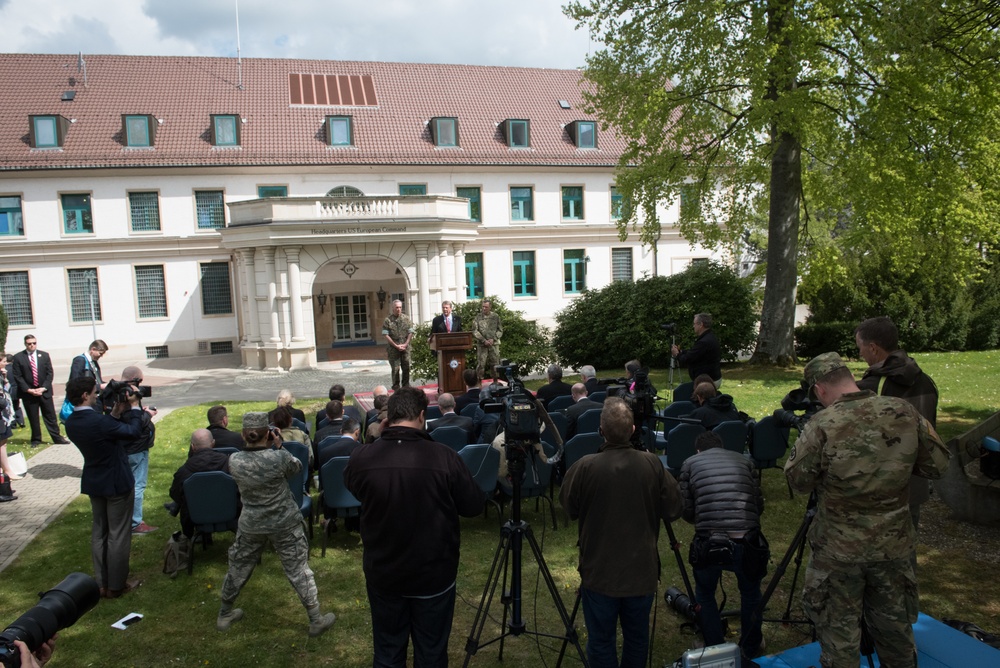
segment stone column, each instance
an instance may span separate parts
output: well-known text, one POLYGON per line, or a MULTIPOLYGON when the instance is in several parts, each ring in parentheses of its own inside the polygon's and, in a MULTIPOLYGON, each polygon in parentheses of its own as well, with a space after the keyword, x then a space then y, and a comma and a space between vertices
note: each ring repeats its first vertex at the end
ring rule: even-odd
POLYGON ((466 280, 464 250, 465 244, 461 243, 453 243, 455 287, 455 302, 464 302, 466 299, 466 280))
POLYGON ((270 335, 268 339, 269 343, 278 344, 281 340, 279 333, 279 315, 277 309, 277 286, 275 262, 275 247, 267 247, 262 249, 262 253, 265 261, 265 273, 268 286, 267 291, 267 298, 270 326, 270 335))
POLYGON ((288 272, 289 294, 291 309, 291 342, 300 342, 305 341, 303 321, 303 312, 299 262, 301 247, 283 247, 287 263, 288 272))
POLYGON ((414 245, 416 250, 417 264, 417 278, 418 300, 419 318, 418 322, 427 322, 430 318, 430 303, 428 271, 428 253, 429 243, 425 242, 416 242, 414 245))
POLYGON ((244 248, 239 250, 243 263, 247 287, 248 317, 248 340, 252 343, 261 343, 261 337, 257 299, 255 265, 255 248, 244 248))

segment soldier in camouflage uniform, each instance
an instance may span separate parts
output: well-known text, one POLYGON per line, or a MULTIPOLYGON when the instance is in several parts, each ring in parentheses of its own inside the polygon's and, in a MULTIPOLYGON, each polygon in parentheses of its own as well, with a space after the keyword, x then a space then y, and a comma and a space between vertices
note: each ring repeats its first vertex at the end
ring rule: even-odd
POLYGON ((247 448, 230 456, 230 471, 238 486, 243 505, 235 540, 229 551, 229 569, 222 587, 222 603, 217 620, 217 630, 224 631, 243 617, 243 610, 232 607, 242 587, 250 578, 268 541, 273 545, 286 575, 308 612, 310 637, 319 636, 333 625, 336 618, 333 613, 321 614, 314 576, 308 564, 308 543, 299 509, 294 500, 287 480, 301 472, 301 461, 281 447, 280 433, 269 430, 267 413, 246 413, 243 419, 243 437, 247 448))
POLYGON ((784 469, 792 487, 801 492, 816 491, 817 513, 808 534, 812 551, 803 589, 803 608, 815 624, 821 647, 821 663, 824 668, 858 667, 862 610, 882 665, 903 668, 916 666, 916 652, 911 625, 917 617, 917 584, 909 557, 915 541, 915 530, 909 514, 908 487, 911 474, 940 479, 948 465, 949 452, 931 425, 907 401, 859 390, 852 375, 837 353, 825 353, 807 363, 804 374, 809 390, 826 407, 809 421, 791 450, 784 469))
POLYGON ((482 312, 475 318, 472 329, 474 337, 477 343, 477 371, 480 378, 485 378, 493 375, 494 369, 500 362, 500 340, 503 334, 503 329, 498 315, 491 312, 491 303, 485 299, 481 305, 482 312))
POLYGON ((409 344, 415 330, 411 320, 402 311, 402 303, 399 299, 392 303, 392 313, 386 317, 383 323, 382 332, 387 342, 387 355, 392 371, 392 390, 397 390, 401 387, 409 387, 410 359, 410 353, 409 344))

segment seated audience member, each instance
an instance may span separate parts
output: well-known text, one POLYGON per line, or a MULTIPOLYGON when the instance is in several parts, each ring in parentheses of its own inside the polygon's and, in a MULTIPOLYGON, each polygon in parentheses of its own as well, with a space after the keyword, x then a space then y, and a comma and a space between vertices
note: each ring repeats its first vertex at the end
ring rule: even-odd
POLYGON ((371 443, 378 439, 387 418, 387 411, 389 395, 382 395, 374 397, 374 408, 377 412, 375 418, 370 421, 365 431, 365 443, 371 443))
POLYGON ((215 444, 212 434, 208 429, 198 429, 193 432, 190 441, 190 447, 188 459, 175 472, 169 492, 170 498, 178 504, 182 532, 184 536, 191 538, 194 532, 194 528, 190 518, 184 494, 184 482, 194 474, 199 472, 220 471, 229 473, 229 455, 213 449, 215 444))
POLYGON ((697 385, 692 396, 692 401, 698 406, 688 417, 699 420, 705 428, 710 430, 719 424, 726 421, 741 420, 739 413, 734 404, 731 395, 717 393, 714 383, 708 382, 697 385))
MULTIPOLYGON (((353 418, 360 423, 363 417, 359 408, 352 404, 348 404, 345 399, 346 395, 346 391, 343 385, 335 384, 330 387, 328 394, 330 401, 339 401, 343 407, 342 414, 353 418)), ((316 432, 323 426, 327 419, 325 413, 318 413, 316 417, 316 432)))
POLYGON ((567 433, 566 438, 568 439, 576 435, 577 422, 580 416, 587 411, 593 409, 602 409, 604 404, 592 400, 587 397, 589 393, 586 387, 583 383, 577 383, 572 386, 572 396, 575 403, 564 411, 568 420, 567 433))
POLYGON ((548 384, 541 386, 535 393, 536 398, 540 400, 547 409, 549 402, 557 396, 571 396, 572 386, 563 381, 563 370, 558 364, 553 364, 548 367, 547 372, 548 384))
POLYGON ((460 415, 455 412, 456 399, 449 393, 442 393, 438 398, 438 405, 442 413, 442 417, 428 421, 426 430, 429 432, 441 427, 452 426, 458 427, 464 430, 471 436, 474 431, 474 422, 473 418, 460 415))
POLYGON ((276 403, 278 407, 285 407, 289 410, 291 417, 300 420, 303 424, 307 424, 304 412, 301 410, 294 407, 295 398, 291 391, 287 389, 282 389, 277 396, 276 403))
MULTIPOLYGON (((486 412, 480 404, 476 409, 473 420, 474 424, 474 437, 477 443, 492 443, 501 427, 500 417, 502 413, 496 412, 486 412)), ((505 385, 502 381, 491 383, 480 390, 480 402, 492 400, 495 391, 505 385)))
POLYGON ((597 392, 606 391, 607 386, 597 381, 595 368, 591 365, 585 365, 580 368, 580 382, 585 385, 588 395, 597 392))
POLYGON ((341 435, 339 439, 319 448, 318 452, 317 469, 321 469, 326 462, 335 457, 345 456, 349 456, 354 449, 359 444, 360 434, 360 426, 358 422, 352 418, 348 417, 343 419, 343 427, 341 435))
MULTIPOLYGON (((373 390, 373 405, 376 398, 380 396, 384 396, 388 397, 388 389, 383 385, 378 385, 373 390)), ((375 418, 378 414, 378 409, 374 408, 367 411, 365 416, 365 420, 362 426, 363 428, 375 418)))
POLYGON ((467 389, 465 393, 456 397, 456 404, 455 409, 459 414, 468 404, 478 404, 482 387, 480 379, 475 369, 466 369, 463 373, 463 380, 467 389))
POLYGON ((228 426, 229 422, 227 408, 222 405, 217 405, 212 407, 208 410, 207 417, 209 423, 207 429, 214 438, 214 447, 234 447, 241 450, 245 447, 245 443, 239 433, 228 430, 228 426))
POLYGON ((345 417, 343 403, 337 400, 331 400, 326 405, 323 412, 324 418, 321 422, 322 426, 317 430, 314 442, 318 444, 323 440, 332 435, 340 435, 342 432, 342 424, 345 417))
POLYGON ((286 406, 282 406, 272 411, 270 415, 271 424, 279 430, 281 434, 282 442, 295 441, 304 444, 309 451, 309 461, 310 467, 314 467, 315 457, 315 449, 312 441, 307 433, 292 425, 292 418, 291 414, 286 406))

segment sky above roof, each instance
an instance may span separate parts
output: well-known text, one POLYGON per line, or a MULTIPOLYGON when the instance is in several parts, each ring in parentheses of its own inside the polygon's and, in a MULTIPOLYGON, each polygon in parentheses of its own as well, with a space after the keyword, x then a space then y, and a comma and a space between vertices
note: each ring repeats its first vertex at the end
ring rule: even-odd
POLYGON ((270 0, 55 0, 0 0, 0 21, 5 36, 0 51, 11 53, 62 53, 236 57, 237 53, 237 5, 238 1, 240 53, 245 58, 296 58, 538 67, 568 69, 583 67, 587 55, 596 48, 585 31, 575 29, 575 23, 561 13, 562 0, 288 0, 281 2, 270 0))

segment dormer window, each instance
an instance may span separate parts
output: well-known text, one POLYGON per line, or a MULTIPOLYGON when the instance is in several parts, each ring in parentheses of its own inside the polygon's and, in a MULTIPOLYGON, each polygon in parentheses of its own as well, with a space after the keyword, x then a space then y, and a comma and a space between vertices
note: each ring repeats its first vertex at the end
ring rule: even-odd
POLYGON ((530 146, 530 134, 529 121, 522 119, 509 119, 504 122, 505 138, 508 146, 512 148, 526 148, 530 146))
POLYGON ((596 122, 592 121, 575 121, 569 125, 570 132, 577 148, 584 149, 593 149, 597 148, 597 131, 596 122))
POLYGON ((327 116, 326 121, 328 142, 332 146, 353 146, 353 134, 352 117, 348 116, 327 116))
POLYGON ((156 128, 158 124, 157 120, 151 115, 122 115, 123 130, 126 141, 126 147, 145 148, 154 146, 156 128))
POLYGON ((63 146, 66 133, 70 125, 70 121, 61 115, 30 115, 29 140, 32 148, 58 148, 63 146))
POLYGON ((211 143, 215 146, 241 146, 241 125, 240 118, 236 115, 229 114, 225 115, 211 115, 211 143))
POLYGON ((437 147, 456 147, 459 145, 458 134, 458 123, 457 118, 445 117, 441 117, 431 119, 431 131, 434 143, 437 147))

